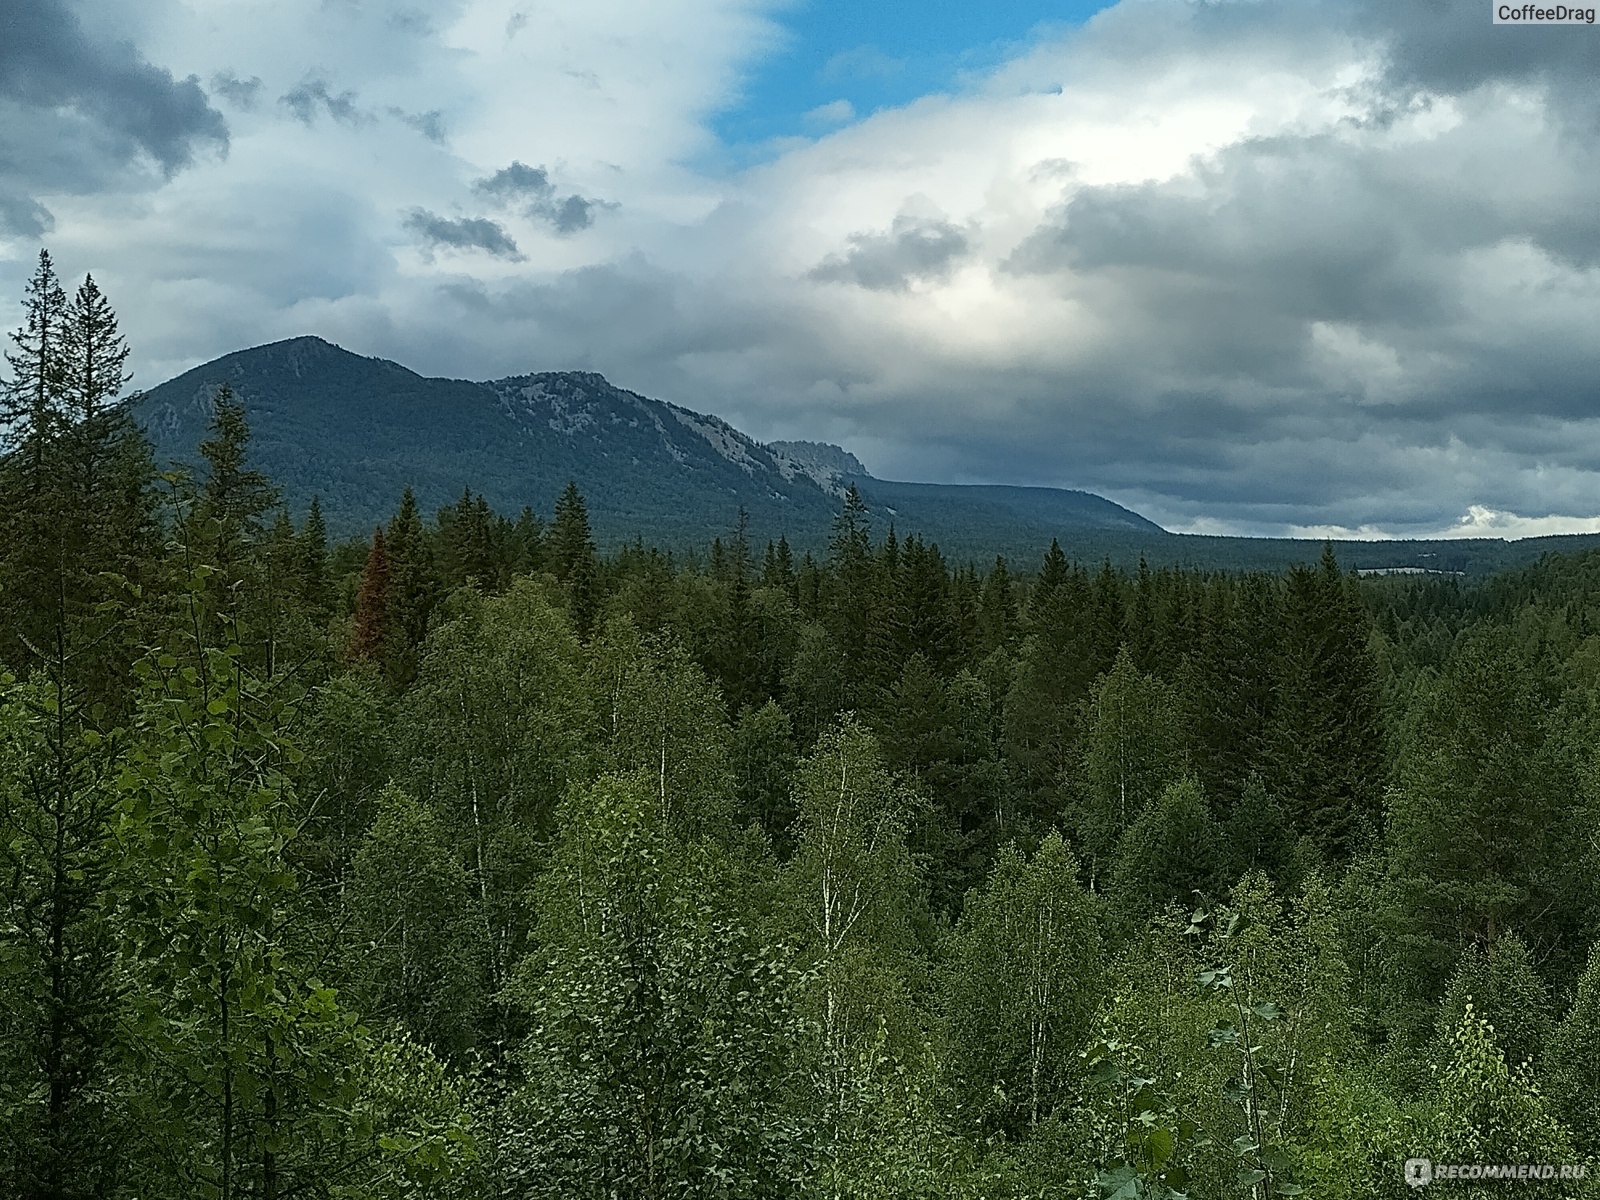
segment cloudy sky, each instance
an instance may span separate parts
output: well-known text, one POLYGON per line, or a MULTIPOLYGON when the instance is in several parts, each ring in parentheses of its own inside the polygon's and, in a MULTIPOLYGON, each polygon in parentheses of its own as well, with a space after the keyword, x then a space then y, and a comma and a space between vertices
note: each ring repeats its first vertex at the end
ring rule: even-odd
POLYGON ((71 279, 91 270, 119 309, 143 386, 237 348, 307 332, 433 374, 480 379, 533 370, 597 369, 622 386, 723 416, 757 437, 836 440, 885 478, 1047 484, 1099 491, 1181 531, 1516 535, 1600 527, 1600 27, 1521 28, 1491 25, 1489 0, 1156 0, 883 4, 806 0, 0 0, 0 319, 15 327, 23 283, 42 244, 71 279))

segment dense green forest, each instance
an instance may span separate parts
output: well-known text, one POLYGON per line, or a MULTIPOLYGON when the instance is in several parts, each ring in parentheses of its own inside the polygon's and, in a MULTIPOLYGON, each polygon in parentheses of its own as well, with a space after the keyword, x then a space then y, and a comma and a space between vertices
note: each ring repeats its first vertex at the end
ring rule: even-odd
MULTIPOLYGON (((540 514, 499 515, 473 493, 430 516, 406 493, 368 541, 330 546, 321 509, 295 523, 251 461, 247 412, 222 391, 195 471, 162 472, 122 404, 127 346, 92 279, 69 297, 42 256, 6 361, 9 453, 0 465, 0 1195, 55 1197, 663 1197, 1375 1197, 1408 1195, 1403 1162, 1585 1165, 1600 1155, 1600 555, 1557 557, 1484 581, 1355 578, 1333 560, 1276 574, 1110 569, 1052 548, 1039 562, 953 563, 916 535, 877 527, 851 494, 821 555, 750 543, 738 520, 698 558, 638 545, 599 556, 575 486, 540 514)), ((1441 1181, 1441 1195, 1594 1196, 1594 1183, 1441 1181)))

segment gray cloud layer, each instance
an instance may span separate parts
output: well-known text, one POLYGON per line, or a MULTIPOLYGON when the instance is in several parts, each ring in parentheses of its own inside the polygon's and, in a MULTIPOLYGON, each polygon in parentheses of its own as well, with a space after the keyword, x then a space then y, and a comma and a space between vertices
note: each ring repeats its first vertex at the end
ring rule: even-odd
POLYGON ((558 234, 566 235, 582 231, 593 225, 595 208, 606 206, 604 202, 573 194, 560 196, 544 167, 531 167, 515 159, 510 165, 474 182, 472 191, 485 199, 504 208, 517 210, 527 217, 545 222, 558 234))
POLYGON ((298 120, 308 126, 312 125, 320 114, 325 113, 335 121, 355 125, 371 120, 371 116, 359 107, 355 93, 348 89, 335 94, 326 79, 316 76, 311 76, 278 98, 279 102, 298 120))
POLYGON ((213 74, 210 83, 211 91, 239 109, 246 110, 254 109, 258 101, 264 82, 256 75, 244 80, 231 71, 221 71, 213 74))
POLYGON ((53 191, 83 194, 102 188, 123 169, 145 156, 168 178, 191 164, 203 149, 227 150, 228 128, 221 114, 211 107, 196 78, 176 80, 170 72, 147 61, 130 45, 94 39, 64 0, 29 0, 6 5, 0 37, 0 232, 35 237, 49 229, 53 219, 36 195, 53 191))
POLYGON ((872 290, 906 291, 916 282, 947 280, 957 261, 969 250, 968 236, 951 222, 899 216, 886 234, 857 233, 850 236, 850 248, 845 254, 832 256, 809 272, 809 278, 820 282, 849 283, 872 290))
MULTIPOLYGON (((162 7, 194 30, 143 50, 149 60, 206 64, 212 95, 240 114, 232 157, 181 173, 143 214, 122 203, 140 161, 171 174, 227 135, 201 93, 124 48, 92 42, 57 0, 24 14, 43 50, 0 39, 0 233, 46 231, 50 196, 104 192, 64 214, 52 242, 96 269, 115 267, 153 301, 127 316, 136 349, 157 343, 165 374, 253 340, 313 331, 428 372, 471 377, 566 366, 603 370, 627 386, 725 416, 758 436, 836 439, 887 476, 1058 484, 1102 491, 1176 527, 1267 532, 1340 525, 1427 532, 1477 506, 1524 514, 1600 515, 1600 88, 1600 42, 1591 28, 1495 28, 1481 8, 1425 0, 1309 0, 1302 4, 1127 0, 1078 30, 1038 35, 1009 62, 940 94, 781 145, 751 170, 698 173, 683 164, 707 160, 706 112, 726 111, 753 62, 765 0, 655 0, 601 13, 569 7, 532 21, 462 20, 463 6, 418 22, 402 0, 281 0, 293 47, 267 47, 255 6, 217 6, 216 25, 236 36, 215 49, 182 4, 162 7), (136 121, 99 97, 150 88, 168 98, 136 121), (645 33, 617 39, 619 12, 645 33), (678 59, 721 47, 692 71, 678 59), (316 44, 318 73, 295 54, 316 44)), ((835 71, 889 69, 884 56, 844 53, 835 71)), ((31 257, 0 241, 0 268, 21 280, 31 257)))
POLYGON ((522 258, 515 241, 498 222, 483 218, 448 218, 421 208, 410 210, 404 220, 404 227, 428 247, 462 250, 481 250, 495 257, 516 261, 522 258))

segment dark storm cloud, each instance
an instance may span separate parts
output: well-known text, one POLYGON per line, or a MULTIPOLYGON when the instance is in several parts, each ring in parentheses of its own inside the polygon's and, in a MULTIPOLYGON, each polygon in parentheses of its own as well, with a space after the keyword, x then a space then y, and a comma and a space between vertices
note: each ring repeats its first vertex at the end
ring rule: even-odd
POLYGON ((54 218, 46 208, 30 197, 0 187, 0 234, 35 239, 50 231, 54 225, 54 218))
POLYGON ((98 130, 103 153, 125 163, 143 152, 169 177, 190 164, 201 148, 227 149, 228 131, 223 116, 210 105, 196 78, 176 80, 169 71, 147 62, 127 43, 103 44, 89 34, 63 0, 29 0, 7 4, 0 46, 0 96, 27 110, 72 115, 98 130))
POLYGON ((402 224, 427 247, 461 250, 481 250, 497 257, 515 261, 522 258, 515 240, 497 222, 484 218, 449 218, 417 207, 408 213, 402 224))
POLYGON ((832 256, 808 273, 814 281, 853 284, 870 290, 907 291, 915 282, 947 280, 956 262, 970 249, 967 233, 949 222, 900 216, 887 234, 851 234, 849 251, 841 256, 832 256))
POLYGON ((1356 0, 1352 5, 1357 30, 1381 31, 1386 43, 1385 64, 1389 83, 1398 88, 1417 88, 1448 94, 1463 94, 1491 81, 1549 84, 1554 100, 1594 103, 1594 81, 1600 77, 1600 40, 1589 27, 1494 25, 1486 2, 1455 3, 1448 0, 1356 0))
POLYGON ((358 125, 371 120, 371 116, 358 106, 356 94, 351 89, 334 94, 325 78, 310 75, 293 89, 279 97, 279 103, 288 109, 293 116, 307 126, 313 125, 320 113, 324 112, 334 120, 345 124, 358 125))
POLYGON ((593 225, 595 209, 610 206, 606 202, 573 194, 561 196, 545 167, 531 167, 515 159, 510 165, 474 182, 474 193, 503 208, 519 211, 528 218, 547 222, 558 234, 566 235, 582 231, 593 225))
POLYGON ((210 82, 210 91, 239 109, 250 110, 255 107, 264 82, 258 77, 252 76, 248 79, 242 79, 231 71, 222 71, 214 74, 210 82))
MULTIPOLYGON (((1197 165, 1193 174, 1161 183, 1079 189, 1051 221, 1023 242, 1003 266, 1009 273, 1058 278, 1089 298, 1110 327, 1138 337, 1140 344, 1116 346, 1118 354, 1189 380, 1212 380, 1228 394, 1276 389, 1295 397, 1296 414, 1315 414, 1325 428, 1348 417, 1367 425, 1397 417, 1444 419, 1464 411, 1568 415, 1592 406, 1591 372, 1600 364, 1592 347, 1556 323, 1508 305, 1494 261, 1535 249, 1553 264, 1587 268, 1600 252, 1600 215, 1582 200, 1600 178, 1592 160, 1563 155, 1554 144, 1507 146, 1519 168, 1536 163, 1544 171, 1510 178, 1492 165, 1499 147, 1487 136, 1442 136, 1426 147, 1363 136, 1327 135, 1242 142, 1197 165), (1402 373, 1403 395, 1374 397, 1363 378, 1333 384, 1325 361, 1331 337, 1392 356, 1402 373), (1484 329, 1482 308, 1503 309, 1501 329, 1484 329)), ((1269 426, 1280 406, 1266 405, 1262 420, 1269 426)))

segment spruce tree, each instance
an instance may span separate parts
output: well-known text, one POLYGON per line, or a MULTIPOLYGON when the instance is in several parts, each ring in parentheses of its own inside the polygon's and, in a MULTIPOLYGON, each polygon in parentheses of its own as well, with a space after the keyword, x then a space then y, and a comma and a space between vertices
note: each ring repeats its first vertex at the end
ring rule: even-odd
POLYGON ((68 302, 48 252, 41 249, 36 269, 25 288, 23 326, 10 335, 15 348, 4 353, 12 374, 0 395, 0 427, 7 431, 8 449, 22 452, 17 464, 24 493, 43 487, 47 450, 66 420, 64 348, 68 302))
POLYGON ((554 517, 547 541, 550 565, 556 577, 568 586, 574 623, 580 634, 587 634, 598 612, 599 594, 599 569, 584 499, 574 481, 569 481, 556 503, 554 517))
POLYGON ((868 509, 854 484, 847 488, 840 513, 834 518, 827 572, 822 578, 823 621, 842 656, 844 668, 839 682, 845 707, 861 707, 871 698, 872 652, 872 631, 877 620, 876 606, 879 599, 876 564, 873 560, 868 509))
POLYGON ((331 612, 332 596, 328 559, 327 529, 318 497, 313 495, 298 541, 298 565, 301 600, 312 619, 320 623, 326 621, 331 612))
POLYGON ((1031 623, 1036 623, 1043 619, 1057 591, 1067 583, 1070 572, 1070 565, 1056 538, 1052 538, 1051 545, 1044 558, 1030 594, 1028 615, 1031 623))
POLYGON ((403 689, 415 677, 417 662, 436 598, 436 586, 432 554, 412 489, 406 487, 398 510, 389 525, 385 545, 389 576, 385 621, 384 663, 386 672, 392 683, 403 689))
POLYGON ((93 424, 117 399, 132 376, 125 370, 129 349, 119 330, 116 315, 91 276, 87 276, 65 312, 62 357, 63 389, 69 420, 76 425, 93 424))
POLYGON ((5 628, 0 660, 21 664, 46 655, 52 631, 59 627, 68 592, 63 574, 71 561, 62 522, 71 514, 57 453, 68 424, 65 397, 64 346, 67 302, 48 252, 41 251, 37 268, 25 289, 23 325, 10 335, 15 348, 4 354, 11 373, 0 392, 0 423, 9 453, 0 462, 0 618, 5 628))
POLYGON ((993 566, 984 581, 980 613, 981 647, 985 654, 1010 645, 1016 629, 1017 609, 1010 576, 1004 556, 996 556, 993 566))
POLYGON ((1297 567, 1289 571, 1285 590, 1273 722, 1268 734, 1268 772, 1271 785, 1290 807, 1297 828, 1311 835, 1327 858, 1338 861, 1346 859, 1375 835, 1381 817, 1379 804, 1383 750, 1375 668, 1368 647, 1368 622, 1352 589, 1341 574, 1329 544, 1317 569, 1297 567))

